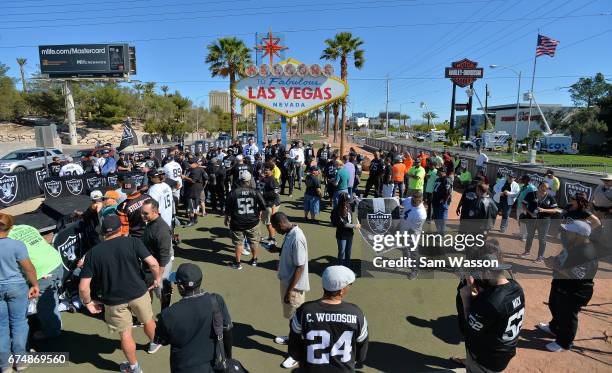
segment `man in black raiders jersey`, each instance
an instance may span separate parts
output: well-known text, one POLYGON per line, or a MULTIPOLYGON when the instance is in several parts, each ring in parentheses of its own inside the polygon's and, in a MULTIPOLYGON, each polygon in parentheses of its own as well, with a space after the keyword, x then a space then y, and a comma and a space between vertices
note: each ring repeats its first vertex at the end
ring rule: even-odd
POLYGON ((304 303, 295 313, 290 322, 289 355, 300 363, 300 372, 317 373, 354 372, 356 362, 362 363, 366 357, 368 346, 368 327, 366 319, 362 311, 357 305, 343 301, 351 285, 355 280, 355 275, 349 268, 342 266, 330 266, 323 271, 322 280, 324 293, 322 298, 318 300, 304 303))
POLYGON ((246 239, 251 249, 252 257, 249 264, 253 266, 257 266, 257 251, 259 243, 259 235, 257 230, 257 226, 261 219, 262 213, 265 209, 265 203, 261 193, 250 186, 252 176, 250 172, 245 171, 240 174, 239 178, 240 184, 230 192, 226 204, 224 224, 230 228, 232 240, 235 247, 235 263, 231 264, 233 269, 243 269, 240 262, 245 240, 246 239))
POLYGON ((515 355, 518 338, 524 318, 525 306, 525 297, 521 287, 515 280, 506 278, 506 272, 511 266, 503 261, 501 251, 485 253, 478 258, 496 265, 479 269, 466 279, 465 285, 459 290, 461 303, 457 302, 460 319, 463 324, 461 328, 464 334, 466 350, 466 357, 465 364, 467 372, 502 372, 515 355))
POLYGON ((275 158, 277 154, 277 150, 278 146, 273 144, 272 143, 272 139, 268 139, 268 145, 265 147, 264 152, 265 158, 265 162, 269 162, 272 158, 275 158))
POLYGON ((252 175, 253 173, 252 167, 244 162, 244 155, 236 155, 236 162, 233 166, 231 170, 232 180, 232 188, 237 188, 240 184, 240 177, 245 171, 252 175))
POLYGON ((384 168, 384 164, 380 158, 379 152, 375 151, 373 155, 374 159, 370 162, 369 169, 369 175, 366 184, 365 189, 364 198, 367 198, 369 194, 371 189, 373 188, 373 193, 375 197, 381 197, 382 189, 382 179, 384 168))
POLYGON ((52 162, 49 163, 47 167, 48 167, 48 172, 49 176, 59 176, 59 173, 62 166, 62 163, 59 157, 56 156, 52 158, 52 162))

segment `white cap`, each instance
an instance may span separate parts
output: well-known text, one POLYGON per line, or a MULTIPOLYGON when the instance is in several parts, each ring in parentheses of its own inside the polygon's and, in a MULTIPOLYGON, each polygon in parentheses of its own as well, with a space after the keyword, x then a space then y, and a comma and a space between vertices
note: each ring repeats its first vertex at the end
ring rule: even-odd
POLYGON ((590 225, 586 222, 581 220, 573 220, 572 222, 565 224, 561 224, 562 229, 566 230, 564 231, 575 233, 581 236, 588 237, 589 237, 591 233, 591 229, 590 225))
POLYGON ((101 191, 99 190, 95 190, 91 192, 90 195, 91 200, 98 201, 96 200, 101 200, 103 199, 103 195, 101 191))
POLYGON ((609 174, 605 175, 605 176, 601 178, 601 180, 606 181, 612 181, 612 174, 609 174))
POLYGON ((250 182, 251 180, 251 173, 250 173, 247 171, 242 171, 239 176, 239 180, 245 182, 250 182))
POLYGON ((325 269, 322 275, 322 280, 323 288, 328 291, 338 291, 346 287, 351 284, 355 281, 355 276, 354 272, 350 269, 344 266, 338 265, 333 265, 335 266, 330 266, 325 269))
POLYGON ((243 160, 243 156, 239 154, 239 155, 236 156, 236 160, 239 160, 237 161, 243 160))

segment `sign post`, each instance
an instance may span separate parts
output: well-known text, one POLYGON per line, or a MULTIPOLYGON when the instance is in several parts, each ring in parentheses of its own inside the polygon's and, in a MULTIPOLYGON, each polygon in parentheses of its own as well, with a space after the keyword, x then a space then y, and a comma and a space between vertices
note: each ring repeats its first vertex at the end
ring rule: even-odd
POLYGON ((263 118, 263 108, 257 105, 256 110, 256 127, 257 145, 261 153, 263 151, 266 144, 263 134, 263 125, 264 127, 263 118))
MULTIPOLYGON (((445 68, 445 77, 450 78, 453 83, 453 87, 451 111, 450 129, 454 128, 455 110, 455 104, 456 86, 463 88, 469 85, 471 90, 473 87, 473 83, 478 79, 483 77, 483 68, 477 68, 478 63, 465 58, 459 61, 453 62, 451 67, 445 68)), ((468 122, 466 128, 466 139, 469 139, 472 103, 472 99, 470 95, 468 107, 468 122)))

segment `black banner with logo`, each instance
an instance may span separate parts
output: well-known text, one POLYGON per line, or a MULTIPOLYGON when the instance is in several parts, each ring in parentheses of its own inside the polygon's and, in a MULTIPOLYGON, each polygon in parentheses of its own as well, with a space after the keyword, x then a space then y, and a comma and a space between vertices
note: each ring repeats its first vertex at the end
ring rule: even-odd
MULTIPOLYGON (((104 190, 116 188, 119 175, 113 175, 101 176, 94 173, 74 176, 54 177, 46 177, 41 183, 41 187, 44 191, 46 198, 59 198, 80 195, 86 195, 95 190, 104 190)), ((139 186, 146 182, 145 174, 140 172, 121 173, 125 177, 130 177, 134 179, 136 184, 139 186)))
POLYGON ((66 270, 70 271, 76 268, 77 261, 82 257, 82 236, 79 230, 79 222, 77 222, 66 226, 66 227, 55 234, 53 240, 53 245, 60 254, 62 259, 63 264, 66 270))

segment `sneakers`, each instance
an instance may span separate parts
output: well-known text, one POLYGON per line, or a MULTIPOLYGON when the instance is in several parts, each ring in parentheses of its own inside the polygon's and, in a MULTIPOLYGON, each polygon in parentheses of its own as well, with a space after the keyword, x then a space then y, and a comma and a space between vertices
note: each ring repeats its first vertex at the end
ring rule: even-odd
POLYGON ((283 345, 287 345, 288 343, 288 336, 277 336, 274 340, 275 343, 283 345))
POLYGON ((254 266, 252 267, 257 267, 258 262, 257 259, 258 258, 253 258, 249 261, 249 265, 254 266))
POLYGON ((290 356, 289 356, 282 362, 281 366, 284 368, 288 369, 296 367, 298 364, 299 363, 295 360, 290 356))
POLYGON ((538 256, 536 260, 534 261, 537 263, 543 263, 544 259, 544 257, 542 256, 538 256))
POLYGON ((276 243, 277 243, 275 238, 273 237, 268 237, 267 241, 269 245, 276 245, 276 243))
POLYGON ((525 252, 521 254, 518 256, 521 258, 529 258, 530 254, 530 252, 525 252))
POLYGON ((27 363, 19 362, 21 363, 15 364, 14 370, 18 372, 24 371, 29 368, 29 364, 27 363))
POLYGON ((231 266, 231 268, 237 270, 241 270, 242 268, 242 267, 241 263, 233 263, 231 266))
POLYGON ((540 330, 550 335, 555 336, 557 335, 550 329, 550 328, 549 324, 540 322, 542 323, 537 324, 536 327, 540 330))
POLYGON ((162 346, 161 344, 153 343, 155 342, 150 342, 149 345, 147 352, 147 353, 152 354, 153 354, 159 350, 162 346))
POLYGON ((135 368, 131 368, 130 364, 127 361, 120 364, 120 372, 125 373, 143 373, 143 371, 139 365, 138 364, 135 368))
POLYGON ((556 342, 552 342, 550 343, 549 343, 545 346, 548 351, 553 352, 562 352, 567 351, 567 350, 563 348, 558 344, 556 342))
POLYGON ((251 251, 247 250, 246 247, 243 247, 242 251, 242 255, 244 256, 248 256, 251 255, 251 251))

